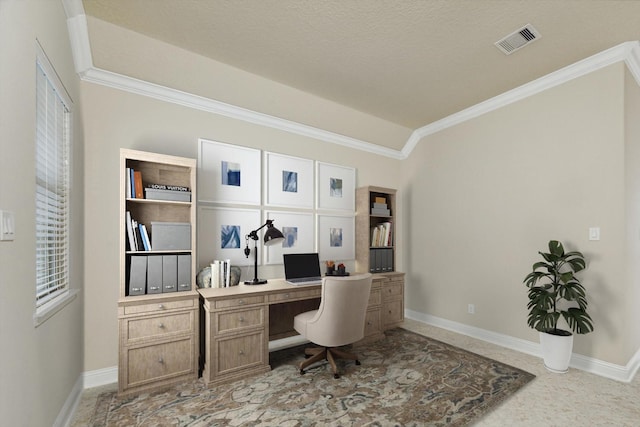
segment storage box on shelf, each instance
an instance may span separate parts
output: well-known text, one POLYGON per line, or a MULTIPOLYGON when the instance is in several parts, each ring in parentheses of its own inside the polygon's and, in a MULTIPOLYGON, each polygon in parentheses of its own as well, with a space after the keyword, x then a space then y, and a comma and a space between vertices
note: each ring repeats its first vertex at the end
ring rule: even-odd
POLYGON ((199 295, 196 290, 195 275, 195 194, 196 160, 125 149, 120 149, 120 281, 118 307, 119 329, 119 394, 125 394, 156 389, 189 379, 195 379, 198 373, 199 325, 199 295), (163 193, 159 199, 151 198, 158 193, 141 191, 148 184, 171 186, 176 192, 163 193))

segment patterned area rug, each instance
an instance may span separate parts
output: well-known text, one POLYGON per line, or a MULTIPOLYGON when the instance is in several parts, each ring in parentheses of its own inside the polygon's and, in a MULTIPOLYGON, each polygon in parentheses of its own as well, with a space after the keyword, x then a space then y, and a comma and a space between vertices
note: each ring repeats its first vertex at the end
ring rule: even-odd
POLYGON ((359 355, 362 365, 357 366, 351 361, 337 361, 342 377, 335 380, 326 361, 310 368, 305 375, 300 375, 296 365, 303 359, 303 347, 282 350, 270 354, 271 371, 263 375, 207 389, 201 380, 177 386, 162 392, 144 394, 119 399, 114 391, 99 395, 91 423, 92 427, 121 426, 281 426, 460 426, 468 424, 485 414, 534 378, 532 374, 444 343, 398 328, 386 332, 386 339, 353 348, 359 355))

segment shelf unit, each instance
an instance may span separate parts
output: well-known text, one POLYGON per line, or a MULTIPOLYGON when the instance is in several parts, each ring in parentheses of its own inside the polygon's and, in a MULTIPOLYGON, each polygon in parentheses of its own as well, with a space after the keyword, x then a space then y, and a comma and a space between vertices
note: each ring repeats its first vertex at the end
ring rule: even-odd
POLYGON ((118 306, 119 340, 119 395, 158 389, 175 383, 197 378, 199 347, 199 295, 196 289, 195 273, 196 269, 196 160, 192 159, 125 149, 120 150, 120 280, 118 306), (127 212, 150 232, 151 248, 153 250, 153 233, 151 223, 189 223, 190 249, 137 251, 128 247, 127 212), (168 286, 156 293, 146 286, 146 268, 142 276, 144 288, 136 295, 129 295, 129 285, 131 266, 133 256, 139 262, 147 262, 151 259, 167 259, 169 267, 159 270, 165 279, 179 273, 170 264, 181 262, 182 279, 175 287, 168 286), (161 184, 188 187, 191 192, 191 201, 157 200, 131 197, 127 192, 127 167, 141 172, 143 183, 161 184))
POLYGON ((389 273, 395 271, 395 220, 394 216, 396 211, 396 190, 380 187, 368 186, 357 188, 356 193, 356 270, 374 273, 389 273), (386 244, 377 244, 372 241, 376 227, 382 227, 383 224, 389 224, 390 241, 386 244), (383 199, 388 210, 388 214, 374 214, 372 210, 377 199, 383 199))
POLYGON ((369 271, 374 274, 374 284, 377 283, 379 296, 378 306, 370 304, 370 312, 371 320, 368 327, 377 328, 383 331, 400 325, 404 319, 404 280, 405 274, 396 271, 395 266, 396 259, 395 246, 396 241, 395 236, 396 190, 382 187, 369 186, 356 189, 356 271, 369 271), (386 245, 378 246, 372 241, 374 236, 374 229, 384 223, 390 223, 390 237, 386 245), (389 213, 377 214, 372 211, 374 204, 378 198, 383 199, 389 213), (384 256, 379 255, 384 251, 384 256))

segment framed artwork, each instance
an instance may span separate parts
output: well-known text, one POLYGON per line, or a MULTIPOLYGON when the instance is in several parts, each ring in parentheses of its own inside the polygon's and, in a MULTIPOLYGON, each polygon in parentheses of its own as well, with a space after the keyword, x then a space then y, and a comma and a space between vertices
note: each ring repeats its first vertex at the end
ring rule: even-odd
POLYGON ((317 236, 319 255, 322 261, 327 260, 342 261, 355 259, 355 216, 317 215, 317 236))
POLYGON ((268 219, 274 220, 274 226, 284 234, 285 240, 280 245, 268 246, 264 246, 265 264, 282 264, 283 260, 282 255, 288 253, 300 253, 315 252, 314 237, 314 217, 312 213, 307 213, 276 211, 266 211, 263 223, 268 219))
POLYGON ((355 211, 355 169, 321 162, 317 162, 316 177, 316 184, 317 188, 316 192, 317 204, 317 209, 338 210, 353 212, 355 211))
POLYGON ((302 208, 313 209, 313 178, 313 160, 304 159, 265 151, 264 156, 266 168, 265 175, 265 205, 274 206, 302 208))
MULTIPOLYGON (((198 213, 198 255, 200 259, 209 261, 231 259, 231 265, 253 265, 255 260, 252 252, 247 259, 243 251, 246 245, 246 235, 261 226, 260 210, 254 209, 219 208, 215 207, 201 206, 198 213)), ((253 253, 254 241, 249 240, 249 247, 253 253)), ((260 247, 262 242, 258 241, 258 251, 264 250, 264 246, 260 247)), ((258 234, 262 238, 262 229, 258 234)), ((259 252, 259 264, 261 256, 259 252)))
POLYGON ((259 205, 261 201, 261 154, 260 150, 213 141, 200 139, 199 144, 198 189, 199 201, 206 202, 234 203, 238 204, 259 205))

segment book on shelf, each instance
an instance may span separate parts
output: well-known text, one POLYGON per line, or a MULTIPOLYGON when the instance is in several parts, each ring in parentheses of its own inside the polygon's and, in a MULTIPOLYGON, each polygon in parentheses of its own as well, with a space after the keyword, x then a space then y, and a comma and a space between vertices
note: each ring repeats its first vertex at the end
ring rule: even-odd
POLYGON ((176 191, 183 192, 188 192, 190 191, 189 187, 173 185, 158 184, 148 183, 146 186, 146 188, 158 190, 176 191))
POLYGON ((132 220, 130 211, 126 211, 126 222, 127 236, 127 240, 130 252, 131 251, 135 251, 137 250, 137 246, 133 229, 132 220))
POLYGON ((230 283, 230 266, 231 268, 230 258, 225 260, 214 260, 211 264, 211 288, 220 288, 229 287, 230 283))
POLYGON ((371 243, 371 247, 377 247, 392 246, 391 242, 392 242, 391 236, 392 230, 392 223, 387 221, 379 224, 372 228, 371 243))
POLYGON ((145 225, 143 224, 139 224, 139 227, 144 249, 146 251, 150 251, 151 249, 151 245, 148 233, 145 225))
POLYGON ((143 189, 142 177, 142 173, 139 171, 134 171, 134 182, 135 194, 135 198, 141 199, 144 198, 143 189))

